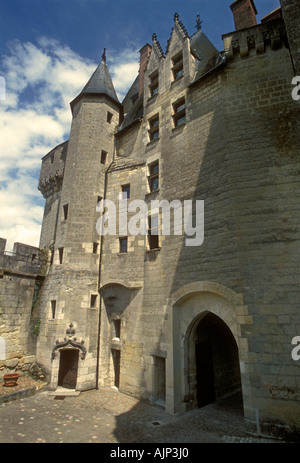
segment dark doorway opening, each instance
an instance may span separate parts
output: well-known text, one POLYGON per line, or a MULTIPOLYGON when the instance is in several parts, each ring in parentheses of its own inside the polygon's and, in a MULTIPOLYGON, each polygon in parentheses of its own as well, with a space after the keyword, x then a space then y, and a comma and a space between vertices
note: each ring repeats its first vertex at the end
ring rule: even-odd
POLYGON ((58 386, 60 386, 69 389, 76 389, 78 367, 79 351, 78 349, 60 349, 60 359, 58 381, 58 386))
POLYGON ((160 403, 164 404, 166 399, 166 359, 162 357, 159 357, 155 356, 154 359, 154 397, 155 403, 160 403))
POLYGON ((117 388, 119 388, 120 382, 120 362, 121 354, 120 350, 116 349, 112 349, 112 353, 114 370, 114 386, 117 388))
POLYGON ((241 379, 239 363, 238 348, 234 336, 226 324, 217 316, 209 312, 200 322, 196 332, 195 346, 196 350, 196 365, 197 397, 198 407, 202 407, 208 404, 235 393, 241 390, 241 379))

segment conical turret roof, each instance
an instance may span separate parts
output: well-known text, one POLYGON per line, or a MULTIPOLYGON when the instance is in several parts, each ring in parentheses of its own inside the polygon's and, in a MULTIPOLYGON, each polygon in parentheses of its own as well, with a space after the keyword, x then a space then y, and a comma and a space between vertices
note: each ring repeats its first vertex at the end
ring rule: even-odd
POLYGON ((81 92, 71 103, 71 107, 73 107, 80 97, 87 94, 100 95, 105 95, 111 99, 119 105, 121 105, 117 96, 110 74, 108 68, 106 64, 105 50, 102 56, 102 60, 81 92))

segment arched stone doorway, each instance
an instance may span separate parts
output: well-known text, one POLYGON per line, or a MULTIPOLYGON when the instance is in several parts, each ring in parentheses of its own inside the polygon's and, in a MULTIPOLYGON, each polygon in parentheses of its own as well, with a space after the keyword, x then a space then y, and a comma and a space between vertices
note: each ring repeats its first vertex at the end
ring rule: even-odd
MULTIPOLYGON (((217 365, 222 366, 218 371, 217 383, 213 383, 211 396, 208 402, 228 393, 236 388, 241 387, 239 397, 240 407, 245 407, 245 388, 248 383, 248 372, 246 367, 247 355, 247 343, 241 332, 241 324, 245 320, 248 324, 252 321, 247 315, 247 306, 243 305, 242 296, 223 286, 218 283, 210 282, 195 282, 182 287, 172 295, 173 304, 172 323, 172 349, 168 358, 167 368, 169 372, 167 386, 173 393, 168 396, 167 407, 172 413, 191 410, 198 407, 199 394, 198 389, 199 378, 201 367, 198 360, 200 347, 196 348, 196 344, 200 341, 205 341, 205 337, 216 330, 225 341, 219 342, 215 339, 215 347, 214 354, 208 364, 212 368, 217 365), (233 368, 237 371, 240 371, 234 384, 226 386, 226 379, 230 378, 229 370, 233 368), (225 345, 233 352, 232 356, 235 360, 221 357, 225 345), (219 351, 219 356, 215 353, 219 351)), ((208 360, 207 355, 202 355, 208 360)), ((205 354, 202 348, 200 352, 205 354)))
POLYGON ((190 365, 190 371, 192 376, 191 381, 196 389, 195 391, 191 390, 191 394, 197 398, 197 406, 201 407, 241 390, 241 379, 238 350, 236 342, 228 326, 215 314, 208 312, 198 323, 190 340, 189 350, 195 350, 195 356, 191 355, 190 358, 194 365, 190 365))

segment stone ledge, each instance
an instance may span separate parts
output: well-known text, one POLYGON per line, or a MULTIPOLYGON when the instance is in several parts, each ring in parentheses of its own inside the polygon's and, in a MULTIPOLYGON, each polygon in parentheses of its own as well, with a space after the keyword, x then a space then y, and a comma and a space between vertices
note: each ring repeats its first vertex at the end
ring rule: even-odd
POLYGON ((0 397, 0 404, 9 402, 23 398, 29 397, 35 394, 36 390, 36 386, 34 386, 24 389, 8 394, 1 396, 0 397))

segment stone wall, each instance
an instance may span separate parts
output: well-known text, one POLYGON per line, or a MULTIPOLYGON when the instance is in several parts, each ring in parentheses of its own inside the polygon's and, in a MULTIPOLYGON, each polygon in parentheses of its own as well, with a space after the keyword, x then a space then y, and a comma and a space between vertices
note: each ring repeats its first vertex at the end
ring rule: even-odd
POLYGON ((300 14, 300 3, 296 0, 281 0, 281 5, 283 17, 286 25, 290 48, 294 66, 295 71, 295 75, 300 76, 300 44, 299 23, 298 19, 300 14))
POLYGON ((0 264, 0 376, 11 370, 28 370, 35 360, 36 338, 34 331, 38 319, 32 318, 32 312, 35 300, 38 295, 38 291, 42 281, 41 273, 44 273, 46 267, 45 256, 41 257, 39 249, 19 243, 14 243, 14 253, 5 253, 5 240, 1 238, 1 245, 0 264))
MULTIPOLYGON (((188 40, 175 30, 165 60, 151 53, 145 80, 144 105, 144 120, 134 129, 118 137, 118 147, 131 158, 144 159, 147 167, 111 175, 109 183, 109 197, 113 199, 123 183, 130 183, 135 198, 173 200, 200 199, 205 201, 205 240, 201 247, 186 247, 183 236, 160 237, 160 249, 148 252, 146 239, 143 251, 141 237, 126 255, 118 255, 118 237, 105 237, 101 284, 113 283, 114 279, 125 286, 143 279, 141 307, 126 306, 126 332, 122 331, 120 389, 152 401, 155 357, 166 358, 166 401, 168 410, 179 410, 189 386, 181 382, 186 371, 184 343, 178 350, 186 331, 177 332, 174 327, 181 322, 182 310, 174 311, 172 304, 173 294, 187 285, 207 283, 207 288, 221 287, 234 292, 232 314, 229 318, 227 304, 219 305, 218 297, 206 307, 228 322, 239 348, 245 415, 251 419, 257 409, 262 420, 277 420, 299 425, 299 414, 294 408, 299 396, 297 365, 292 361, 290 342, 299 330, 296 299, 297 287, 297 262, 299 236, 297 202, 298 190, 295 175, 299 168, 297 154, 299 150, 299 109, 291 97, 291 81, 293 73, 289 52, 285 45, 283 23, 278 19, 271 27, 282 32, 275 36, 263 34, 266 25, 259 26, 250 41, 250 31, 244 30, 224 37, 228 60, 226 65, 190 86, 182 79, 172 84, 170 80, 171 58, 182 48, 187 77, 190 82, 189 70, 194 66, 192 58, 188 59, 188 40), (159 160, 160 190, 154 194, 147 192, 147 169, 152 160, 159 160), (172 119, 172 103, 182 97, 186 98, 186 124, 175 128, 172 119), (146 98, 149 75, 156 69, 161 73, 159 95, 151 99, 146 98), (149 120, 158 113, 160 132, 158 141, 148 142, 149 120), (281 392, 283 384, 290 392, 285 398, 281 392), (263 49, 260 40, 264 36, 263 49)), ((199 294, 198 315, 206 309, 199 294)), ((103 345, 107 339, 103 331, 103 345)), ((197 316, 196 308, 191 314, 197 316)))

